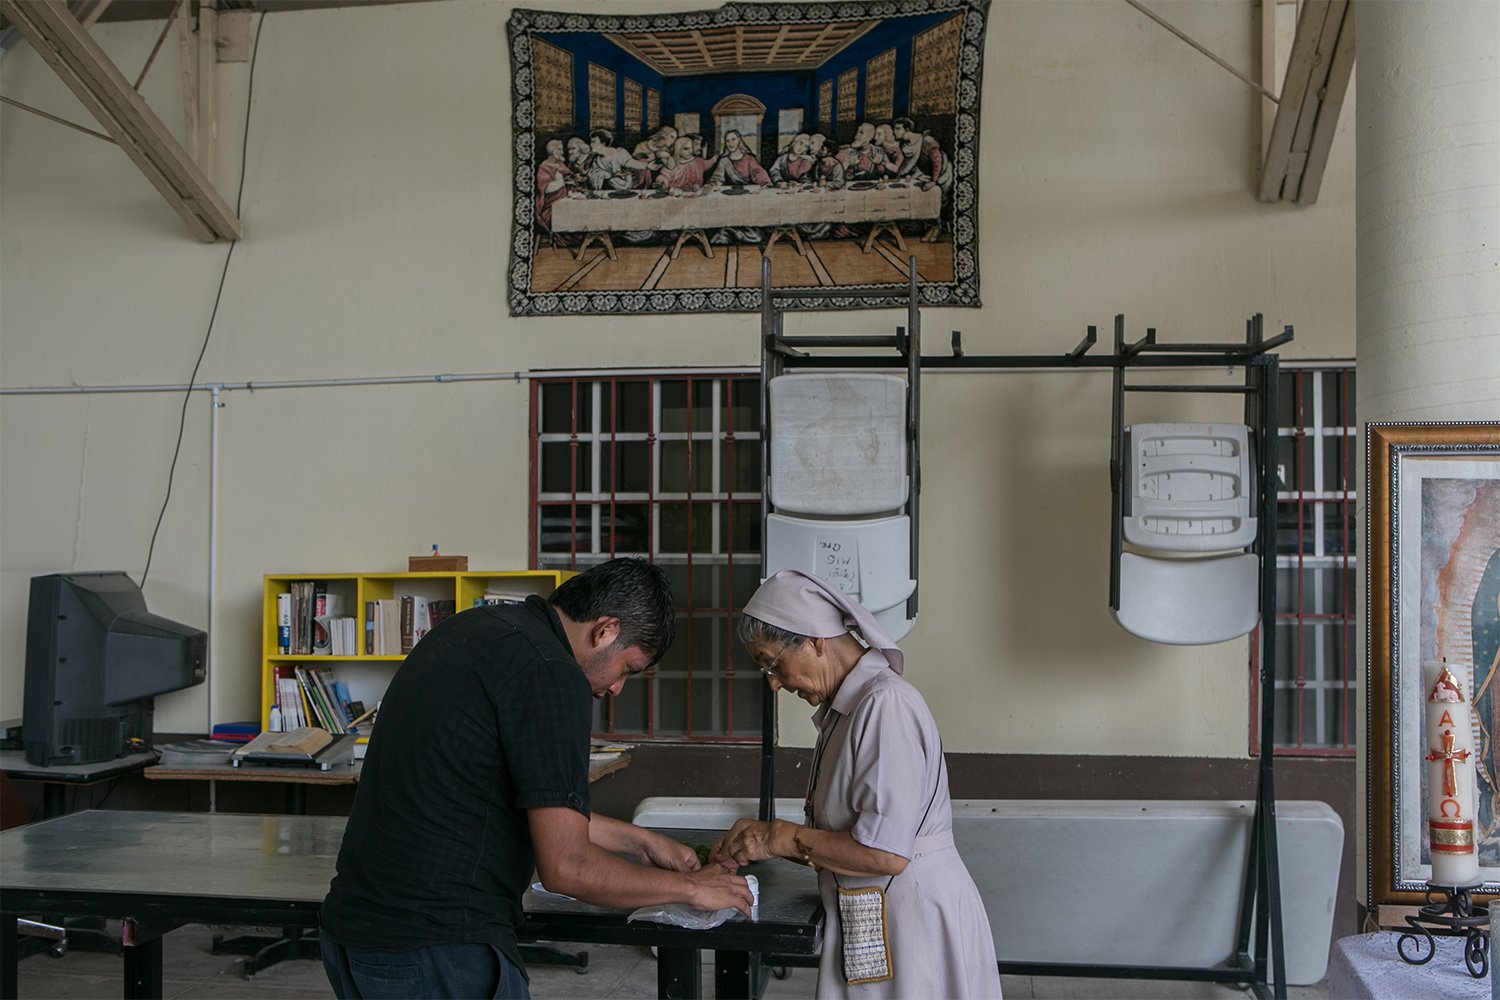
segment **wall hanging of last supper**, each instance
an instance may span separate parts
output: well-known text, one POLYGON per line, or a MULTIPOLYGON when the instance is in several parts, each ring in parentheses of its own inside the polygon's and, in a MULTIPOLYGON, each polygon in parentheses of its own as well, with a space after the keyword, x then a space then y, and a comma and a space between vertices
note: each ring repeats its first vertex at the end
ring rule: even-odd
POLYGON ((627 16, 516 10, 509 21, 515 164, 509 302, 514 316, 758 310, 763 259, 771 259, 775 287, 828 290, 817 308, 866 308, 890 303, 862 293, 906 286, 909 258, 916 258, 921 301, 930 305, 978 306, 979 100, 987 0, 888 0, 805 4, 730 4, 714 10, 627 16))

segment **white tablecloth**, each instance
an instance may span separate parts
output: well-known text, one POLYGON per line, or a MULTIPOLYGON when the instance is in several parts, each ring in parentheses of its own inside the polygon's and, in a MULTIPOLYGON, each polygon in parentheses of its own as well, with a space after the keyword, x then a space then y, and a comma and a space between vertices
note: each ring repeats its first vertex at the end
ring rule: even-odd
MULTIPOLYGON (((1436 937, 1437 951, 1429 963, 1417 967, 1403 961, 1396 949, 1399 932, 1381 931, 1342 938, 1335 942, 1329 966, 1328 1000, 1413 1000, 1417 998, 1485 998, 1491 998, 1490 976, 1478 980, 1469 975, 1463 956, 1463 938, 1436 937)), ((1417 949, 1408 944, 1407 953, 1417 955, 1425 953, 1425 947, 1419 940, 1417 949)))
POLYGON ((828 223, 870 223, 937 219, 941 206, 941 192, 935 187, 898 186, 882 188, 861 186, 835 190, 766 188, 735 194, 709 190, 690 196, 658 196, 657 192, 604 192, 592 197, 569 196, 552 203, 552 224, 555 232, 652 231, 717 228, 726 226, 757 227, 828 223))

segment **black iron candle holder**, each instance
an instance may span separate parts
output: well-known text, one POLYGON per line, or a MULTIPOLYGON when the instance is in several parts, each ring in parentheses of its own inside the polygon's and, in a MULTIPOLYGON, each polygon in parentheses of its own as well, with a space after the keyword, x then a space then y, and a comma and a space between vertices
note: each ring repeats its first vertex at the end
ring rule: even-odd
POLYGON ((1471 891, 1475 886, 1457 886, 1441 885, 1428 881, 1426 895, 1427 902, 1416 914, 1404 918, 1412 930, 1403 932, 1397 942, 1397 952, 1410 965, 1424 965, 1432 959, 1436 951, 1435 936, 1464 937, 1464 960, 1470 975, 1475 978, 1483 978, 1488 970, 1489 936, 1489 906, 1474 904, 1471 891), (1408 953, 1409 945, 1416 957, 1408 953))

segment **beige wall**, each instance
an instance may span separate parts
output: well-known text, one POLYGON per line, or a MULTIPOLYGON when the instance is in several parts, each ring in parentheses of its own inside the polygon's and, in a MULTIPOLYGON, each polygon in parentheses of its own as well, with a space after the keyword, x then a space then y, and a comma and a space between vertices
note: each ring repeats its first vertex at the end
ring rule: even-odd
MULTIPOLYGON (((245 238, 235 249, 199 382, 311 380, 611 366, 748 366, 758 359, 754 316, 511 320, 504 305, 511 187, 506 3, 445 0, 441 3, 267 14, 255 76, 243 208, 245 238)), ((1249 314, 1298 328, 1285 359, 1353 356, 1353 107, 1346 106, 1319 202, 1308 209, 1256 202, 1260 101, 1246 86, 1121 2, 1100 2, 999 2, 992 9, 983 80, 981 251, 983 309, 924 311, 929 353, 945 353, 949 329, 962 329, 968 354, 1061 353, 1123 311, 1135 336, 1148 324, 1172 340, 1237 339, 1249 314)), ((1179 650, 1133 640, 1111 622, 1107 606, 1109 378, 1096 373, 969 373, 923 376, 922 618, 907 643, 910 678, 928 695, 950 751, 1244 756, 1247 730, 1247 643, 1179 650)), ((214 721, 256 715, 259 577, 268 572, 398 569, 436 541, 485 568, 526 564, 527 383, 523 380, 224 392, 218 419, 216 574, 210 579, 210 402, 204 392, 190 399, 183 450, 146 590, 153 611, 213 629, 214 721)), ((147 386, 186 382, 203 339, 228 245, 200 245, 118 149, 7 107, 0 111, 0 386, 147 386)), ((0 716, 19 716, 27 578, 65 569, 121 568, 139 576, 165 487, 181 394, 0 395, 0 716)), ((1254 3, 1158 2, 1153 8, 1233 64, 1253 71, 1260 38, 1254 3)), ((0 89, 10 97, 86 122, 85 112, 23 42, 0 59, 0 89)), ((248 65, 220 67, 218 184, 232 203, 238 183, 248 65)), ((99 26, 95 36, 129 76, 145 61, 159 23, 99 26)), ((210 714, 203 688, 158 699, 158 729, 201 732, 210 714)), ((154 108, 176 127, 175 59, 168 45, 144 88, 154 108)), ((803 705, 784 708, 783 742, 810 742, 803 705)), ((838 317, 835 328, 886 333, 895 314, 838 317)))

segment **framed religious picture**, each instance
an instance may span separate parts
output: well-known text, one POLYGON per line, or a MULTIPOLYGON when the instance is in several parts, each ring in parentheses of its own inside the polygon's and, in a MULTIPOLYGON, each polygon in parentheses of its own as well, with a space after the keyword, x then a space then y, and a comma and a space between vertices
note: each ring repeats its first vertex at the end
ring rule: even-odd
POLYGON ((1433 875, 1434 837, 1442 870, 1451 870, 1451 856, 1471 835, 1451 833, 1455 820, 1472 819, 1480 894, 1500 894, 1500 423, 1371 423, 1366 425, 1367 591, 1367 804, 1368 906, 1422 904, 1433 875), (1440 729, 1430 716, 1462 720, 1452 729, 1440 729))
POLYGON ((786 300, 788 307, 842 309, 890 306, 889 291, 908 288, 914 273, 920 301, 927 305, 978 306, 979 108, 987 0, 842 0, 836 3, 730 3, 713 10, 631 14, 515 10, 508 22, 512 94, 514 183, 508 301, 514 316, 757 311, 767 265, 772 287, 827 294, 786 300))

